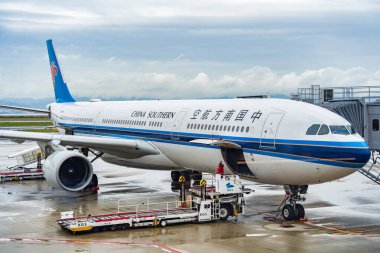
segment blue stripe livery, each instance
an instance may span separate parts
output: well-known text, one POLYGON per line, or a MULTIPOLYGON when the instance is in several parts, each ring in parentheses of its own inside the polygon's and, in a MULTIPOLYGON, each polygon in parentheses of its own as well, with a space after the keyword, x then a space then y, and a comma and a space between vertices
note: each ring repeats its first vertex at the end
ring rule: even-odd
MULTIPOLYGON (((355 168, 359 168, 365 165, 369 158, 370 154, 368 147, 365 142, 344 142, 322 141, 290 140, 284 140, 282 139, 276 140, 276 147, 272 149, 264 148, 260 147, 260 139, 256 138, 224 136, 212 136, 204 134, 200 134, 180 132, 176 132, 177 140, 172 140, 172 132, 155 130, 116 127, 60 123, 60 125, 72 128, 75 133, 122 138, 141 138, 147 140, 167 143, 179 145, 187 145, 208 148, 220 148, 216 146, 210 146, 202 144, 190 143, 191 140, 203 138, 221 138, 225 140, 233 141, 241 146, 245 152, 258 154, 307 162, 355 168)), ((268 139, 263 140, 268 142, 268 139)))
POLYGON ((63 79, 62 75, 56 55, 53 47, 52 40, 50 39, 46 41, 49 58, 50 66, 55 95, 56 101, 58 103, 75 102, 75 101, 70 92, 66 84, 63 79))

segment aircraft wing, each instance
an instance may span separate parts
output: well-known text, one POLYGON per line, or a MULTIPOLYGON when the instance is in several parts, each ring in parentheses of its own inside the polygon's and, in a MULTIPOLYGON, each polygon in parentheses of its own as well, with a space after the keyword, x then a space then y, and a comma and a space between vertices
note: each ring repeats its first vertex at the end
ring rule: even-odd
POLYGON ((90 148, 104 152, 117 155, 122 157, 135 158, 147 155, 155 155, 160 154, 160 151, 155 147, 146 141, 137 139, 124 139, 105 137, 82 136, 74 135, 68 135, 45 133, 25 132, 5 130, 0 131, 0 138, 6 139, 10 139, 17 142, 26 140, 46 143, 51 142, 57 145, 79 147, 86 148, 90 148))

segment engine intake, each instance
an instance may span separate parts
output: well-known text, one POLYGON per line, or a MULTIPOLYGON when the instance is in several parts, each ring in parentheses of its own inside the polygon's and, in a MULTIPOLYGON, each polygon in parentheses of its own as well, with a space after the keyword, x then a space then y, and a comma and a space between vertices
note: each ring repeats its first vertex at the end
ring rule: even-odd
POLYGON ((63 188, 64 190, 76 192, 82 190, 88 186, 91 181, 93 174, 93 168, 91 163, 85 156, 78 152, 65 150, 66 151, 56 151, 47 158, 44 164, 44 173, 45 177, 49 184, 63 188))

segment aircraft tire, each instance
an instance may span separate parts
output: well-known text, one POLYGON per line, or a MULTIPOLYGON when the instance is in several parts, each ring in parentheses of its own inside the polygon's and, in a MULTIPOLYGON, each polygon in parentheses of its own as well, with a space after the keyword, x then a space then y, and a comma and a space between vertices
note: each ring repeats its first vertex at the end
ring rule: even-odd
POLYGON ((283 218, 287 221, 293 221, 295 218, 295 212, 292 205, 288 204, 287 204, 283 207, 282 212, 282 214, 283 218))
POLYGON ((191 180, 191 178, 192 172, 188 170, 185 170, 184 172, 183 170, 181 174, 185 177, 185 179, 187 182, 191 180))
POLYGON ((300 204, 296 204, 296 219, 303 219, 305 216, 305 212, 304 207, 300 204))
POLYGON ((202 173, 197 171, 193 171, 193 180, 200 181, 202 178, 202 173))
POLYGON ((97 187, 98 185, 98 178, 96 174, 93 174, 92 178, 90 183, 91 187, 97 187))
POLYGON ((181 175, 180 171, 171 171, 171 177, 172 181, 177 182, 179 181, 179 178, 181 175))

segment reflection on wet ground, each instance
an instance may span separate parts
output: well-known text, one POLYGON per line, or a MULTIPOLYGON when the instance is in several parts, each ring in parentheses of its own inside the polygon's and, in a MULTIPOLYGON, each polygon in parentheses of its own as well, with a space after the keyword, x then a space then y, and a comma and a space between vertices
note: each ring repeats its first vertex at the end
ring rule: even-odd
MULTIPOLYGON (((296 223, 293 230, 283 228, 278 224, 264 220, 264 216, 273 215, 284 195, 282 186, 259 185, 248 182, 256 191, 247 200, 246 214, 235 221, 169 226, 165 228, 147 228, 122 231, 73 235, 61 230, 55 222, 61 211, 75 210, 78 215, 96 214, 114 212, 119 199, 173 194, 172 190, 176 190, 176 184, 171 184, 169 172, 135 169, 109 165, 98 159, 93 165, 99 177, 100 189, 97 194, 87 193, 76 194, 54 190, 43 180, 0 183, 0 252, 106 252, 164 252, 328 252, 380 252, 380 187, 369 183, 366 178, 358 173, 350 176, 343 180, 310 187, 305 206, 308 219, 305 223, 296 223)), ((31 147, 31 143, 18 145, 0 141, 0 166, 10 165, 7 155, 31 147)))

